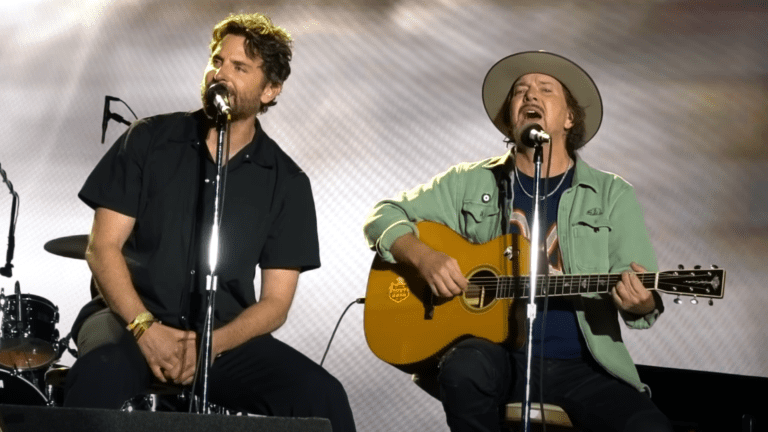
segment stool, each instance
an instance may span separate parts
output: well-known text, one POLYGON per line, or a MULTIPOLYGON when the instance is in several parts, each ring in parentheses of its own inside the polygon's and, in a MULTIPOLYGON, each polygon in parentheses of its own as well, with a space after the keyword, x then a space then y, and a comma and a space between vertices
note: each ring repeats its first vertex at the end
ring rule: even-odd
MULTIPOLYGON (((567 414, 562 408, 556 405, 543 403, 544 421, 542 423, 542 404, 532 401, 530 414, 531 418, 531 430, 536 431, 542 429, 541 425, 545 423, 547 431, 555 432, 566 431, 576 431, 567 414)), ((512 431, 522 430, 523 402, 515 402, 506 404, 505 420, 512 431)))

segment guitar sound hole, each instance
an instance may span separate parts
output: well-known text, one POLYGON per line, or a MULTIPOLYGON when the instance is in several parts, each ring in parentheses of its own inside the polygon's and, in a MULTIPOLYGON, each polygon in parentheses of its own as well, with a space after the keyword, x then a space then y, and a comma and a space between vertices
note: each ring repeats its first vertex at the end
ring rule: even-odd
POLYGON ((469 279, 469 287, 463 296, 465 304, 471 308, 481 309, 491 304, 496 298, 498 282, 497 276, 490 271, 484 270, 473 274, 469 279))

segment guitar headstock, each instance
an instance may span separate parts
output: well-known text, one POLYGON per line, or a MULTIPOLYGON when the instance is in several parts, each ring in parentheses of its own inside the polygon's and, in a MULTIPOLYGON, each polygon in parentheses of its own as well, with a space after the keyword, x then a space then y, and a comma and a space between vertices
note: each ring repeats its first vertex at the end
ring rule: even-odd
MULTIPOLYGON (((695 297, 690 301, 694 304, 698 303, 697 297, 712 298, 723 298, 726 272, 714 265, 709 269, 703 269, 699 266, 695 266, 694 269, 687 270, 681 265, 678 270, 661 272, 658 273, 658 279, 657 290, 670 294, 681 296, 682 295, 695 297)), ((681 303, 680 299, 676 298, 675 303, 681 303)))

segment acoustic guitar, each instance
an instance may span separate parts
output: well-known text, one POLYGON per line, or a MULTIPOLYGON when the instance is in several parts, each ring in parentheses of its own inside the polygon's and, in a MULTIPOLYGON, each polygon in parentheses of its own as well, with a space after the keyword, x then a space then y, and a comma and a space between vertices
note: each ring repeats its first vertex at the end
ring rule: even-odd
MULTIPOLYGON (((469 281, 469 286, 464 294, 448 299, 434 296, 430 288, 412 267, 406 265, 386 263, 377 255, 373 262, 368 281, 364 317, 364 326, 367 342, 373 353, 382 360, 410 373, 419 371, 421 365, 442 355, 451 345, 464 338, 472 336, 484 338, 495 343, 508 343, 518 347, 524 342, 524 308, 515 307, 514 299, 528 299, 531 292, 527 269, 529 258, 529 243, 524 237, 514 234, 505 235, 484 244, 472 244, 446 226, 426 221, 417 224, 421 241, 436 250, 444 252, 458 261, 462 272, 469 281)), ((679 296, 693 296, 692 302, 697 303, 699 298, 722 298, 724 294, 725 270, 717 269, 717 268, 638 273, 638 277, 646 288, 679 296)), ((567 296, 608 293, 621 278, 621 274, 583 274, 579 275, 554 275, 537 278, 536 296, 567 296)), ((517 303, 523 306, 527 301, 517 303)))

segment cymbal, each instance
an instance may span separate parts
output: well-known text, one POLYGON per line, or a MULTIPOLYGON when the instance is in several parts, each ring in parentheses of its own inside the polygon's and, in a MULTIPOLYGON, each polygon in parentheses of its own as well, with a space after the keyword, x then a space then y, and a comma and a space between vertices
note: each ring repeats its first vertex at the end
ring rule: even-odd
POLYGON ((53 254, 65 257, 77 259, 85 259, 85 254, 88 243, 88 235, 72 235, 74 236, 63 237, 51 240, 44 244, 44 249, 53 254))

